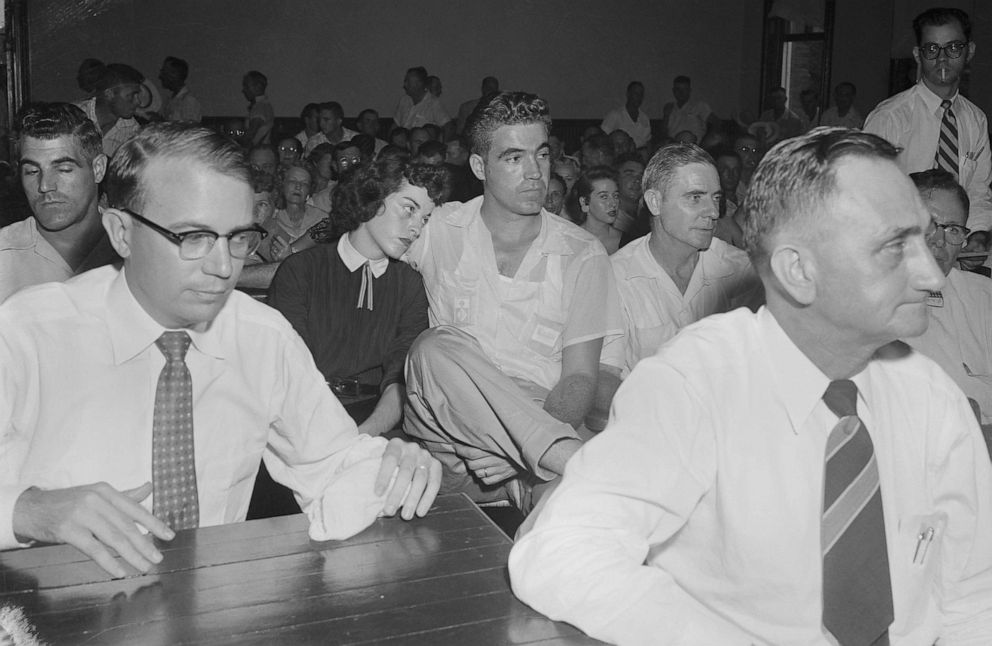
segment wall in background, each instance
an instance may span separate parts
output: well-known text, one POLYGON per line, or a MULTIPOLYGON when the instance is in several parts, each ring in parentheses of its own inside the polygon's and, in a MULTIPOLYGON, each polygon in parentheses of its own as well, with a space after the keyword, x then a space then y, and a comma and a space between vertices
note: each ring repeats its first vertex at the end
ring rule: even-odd
POLYGON ((339 100, 350 117, 370 106, 391 117, 398 100, 405 68, 421 64, 444 80, 443 101, 451 112, 463 101, 477 97, 482 76, 497 75, 504 89, 524 89, 540 93, 551 102, 553 117, 594 118, 622 102, 627 81, 638 78, 646 84, 645 109, 652 118, 660 118, 662 105, 671 99, 671 78, 680 73, 692 76, 696 95, 707 100, 720 115, 728 115, 743 102, 757 105, 757 81, 760 71, 761 3, 755 1, 613 0, 604 3, 581 0, 512 0, 505 2, 422 0, 414 3, 382 0, 285 0, 277 3, 255 0, 32 0, 30 7, 32 94, 35 100, 76 99, 75 71, 83 58, 130 63, 154 79, 165 55, 183 56, 191 65, 190 89, 202 102, 206 115, 238 115, 246 109, 240 90, 241 75, 250 68, 262 70, 270 80, 269 95, 279 116, 295 116, 307 101, 339 100))

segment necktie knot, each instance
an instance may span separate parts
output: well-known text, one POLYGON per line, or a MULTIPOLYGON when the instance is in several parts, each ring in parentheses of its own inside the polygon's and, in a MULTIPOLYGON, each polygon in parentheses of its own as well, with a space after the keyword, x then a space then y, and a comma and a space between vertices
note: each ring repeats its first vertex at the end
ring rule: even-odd
POLYGON ((858 389, 852 380, 836 380, 831 381, 822 398, 830 410, 840 418, 857 415, 857 399, 858 389))
POLYGON ((191 341, 189 335, 183 331, 164 332, 155 342, 158 347, 168 361, 183 361, 191 341))
POLYGON ((946 99, 945 99, 941 101, 941 107, 945 112, 950 109, 950 108, 952 104, 950 100, 946 99))

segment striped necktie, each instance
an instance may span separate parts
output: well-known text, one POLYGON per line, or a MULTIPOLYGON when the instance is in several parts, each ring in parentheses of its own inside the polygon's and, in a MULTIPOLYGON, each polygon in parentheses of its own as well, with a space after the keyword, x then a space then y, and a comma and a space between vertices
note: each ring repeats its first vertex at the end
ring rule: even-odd
POLYGON ((858 387, 850 380, 832 381, 823 396, 826 404, 840 419, 829 435, 825 456, 824 497, 821 536, 823 559, 823 625, 841 646, 888 645, 888 627, 894 619, 882 502, 877 466, 872 441, 856 410, 858 387))
POLYGON ((958 163, 959 159, 958 144, 958 132, 956 118, 951 107, 951 101, 946 99, 941 102, 941 106, 944 110, 941 124, 938 144, 935 154, 934 167, 947 171, 956 179, 958 178, 958 163))
POLYGON ((153 418, 152 465, 153 499, 153 514, 175 530, 196 528, 199 524, 198 495, 195 469, 191 376, 184 359, 191 341, 187 332, 164 332, 155 343, 166 358, 166 364, 161 371, 157 385, 153 418))

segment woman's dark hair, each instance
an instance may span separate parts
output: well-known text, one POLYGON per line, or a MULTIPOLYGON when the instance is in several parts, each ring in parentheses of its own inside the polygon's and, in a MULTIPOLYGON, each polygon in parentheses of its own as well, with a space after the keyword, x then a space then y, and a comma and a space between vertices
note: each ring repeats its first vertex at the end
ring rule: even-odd
POLYGON ((396 159, 389 158, 357 166, 349 172, 344 174, 332 194, 331 228, 326 239, 335 240, 345 233, 357 229, 362 222, 369 221, 379 213, 387 196, 399 190, 404 180, 412 185, 424 188, 434 203, 440 205, 446 172, 444 168, 423 164, 412 164, 396 159))
POLYGON ((618 175, 612 167, 606 166, 595 166, 582 173, 567 196, 565 204, 565 209, 568 216, 574 223, 581 226, 589 216, 581 209, 580 198, 588 201, 593 189, 593 183, 598 180, 608 179, 618 184, 618 175))

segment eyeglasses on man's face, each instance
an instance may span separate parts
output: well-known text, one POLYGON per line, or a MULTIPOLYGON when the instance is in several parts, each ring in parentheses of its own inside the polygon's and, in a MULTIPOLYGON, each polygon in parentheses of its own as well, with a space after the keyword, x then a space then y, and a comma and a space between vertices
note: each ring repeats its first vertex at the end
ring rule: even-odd
POLYGON ((963 41, 953 41, 943 46, 930 42, 921 44, 918 48, 922 57, 927 60, 935 60, 943 51, 948 58, 956 59, 960 57, 967 48, 968 43, 963 41))
POLYGON ((932 220, 925 232, 925 236, 928 241, 936 239, 938 231, 942 231, 944 240, 946 244, 956 245, 963 244, 970 233, 970 229, 961 225, 951 224, 941 224, 932 220))
POLYGON ((232 257, 239 259, 244 259, 255 251, 259 246, 261 242, 268 234, 266 230, 257 224, 241 229, 237 229, 223 236, 215 231, 200 229, 177 233, 165 228, 146 218, 140 214, 122 207, 121 211, 126 213, 139 222, 158 233, 179 247, 180 257, 184 260, 196 260, 204 258, 210 253, 219 237, 227 238, 229 251, 232 257))

